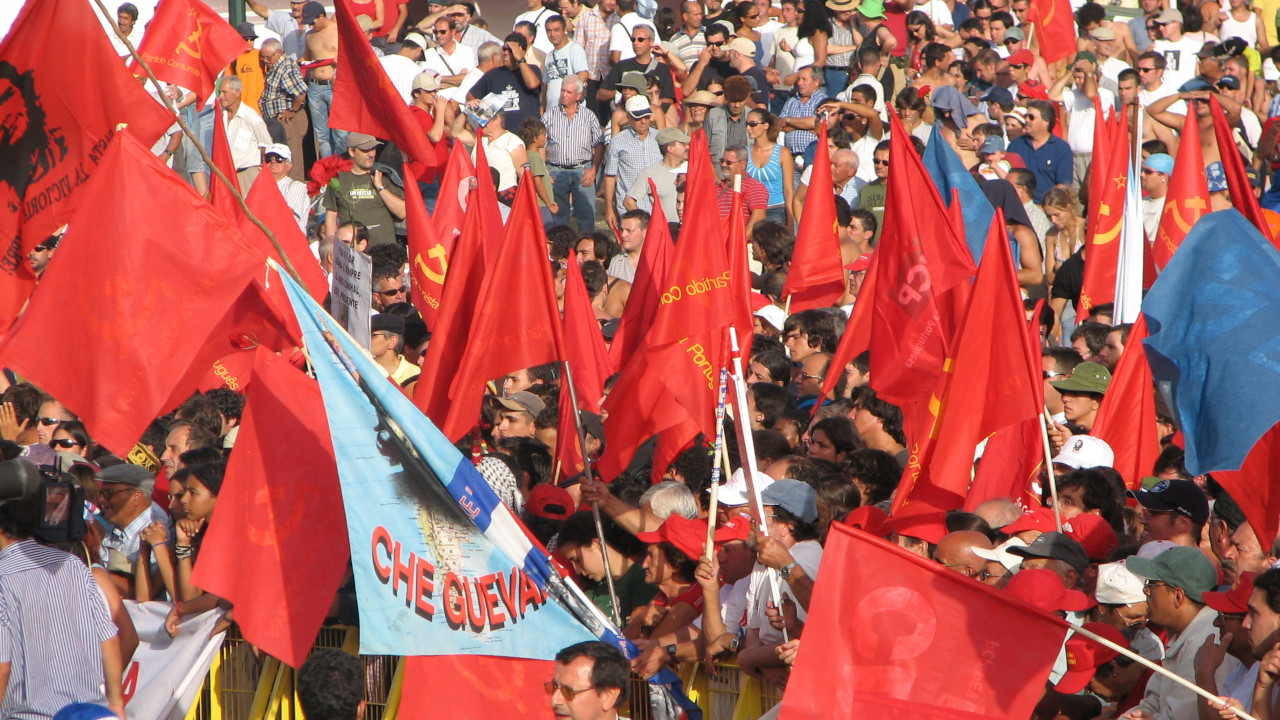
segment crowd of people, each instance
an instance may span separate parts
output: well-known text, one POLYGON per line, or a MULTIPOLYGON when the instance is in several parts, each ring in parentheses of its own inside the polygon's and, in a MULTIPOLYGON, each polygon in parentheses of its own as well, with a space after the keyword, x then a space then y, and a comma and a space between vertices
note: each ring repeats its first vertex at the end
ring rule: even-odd
MULTIPOLYGON (((405 184, 414 182, 429 211, 457 188, 441 187, 452 148, 483 146, 504 219, 526 168, 531 173, 560 296, 576 262, 606 342, 617 329, 657 210, 681 243, 685 177, 696 132, 707 136, 721 221, 742 224, 750 246, 755 330, 745 374, 747 404, 727 422, 725 480, 711 511, 712 439, 702 437, 666 468, 654 468, 651 442, 618 478, 561 472, 555 462, 562 372, 558 364, 515 369, 490 384, 477 428, 460 444, 559 565, 641 650, 629 663, 604 644, 566 648, 546 689, 557 718, 612 718, 627 701, 628 670, 644 678, 681 663, 735 658, 742 671, 782 688, 798 655, 830 525, 846 523, 1099 634, 1221 697, 1215 704, 1084 635, 1069 635, 1036 710, 1036 717, 1210 720, 1239 709, 1265 720, 1275 711, 1280 670, 1280 543, 1260 535, 1213 477, 1188 473, 1171 411, 1156 403, 1162 451, 1146 477, 1121 477, 1108 444, 1090 434, 1132 329, 1103 304, 1080 313, 1097 112, 1124 115, 1138 136, 1143 230, 1150 243, 1160 224, 1187 113, 1195 112, 1212 210, 1227 208, 1251 192, 1268 211, 1280 208, 1273 177, 1280 108, 1276 1, 1144 0, 1130 11, 1073 0, 1075 46, 1050 48, 1032 0, 595 0, 529 0, 509 32, 486 22, 474 4, 408 0, 350 1, 361 30, 435 155, 409 158, 388 139, 334 127, 329 118, 338 66, 338 20, 319 1, 294 1, 287 11, 244 0, 257 21, 237 26, 245 45, 204 107, 191 89, 165 88, 208 147, 219 111, 241 188, 268 171, 328 274, 337 241, 372 257, 370 353, 391 380, 412 395, 433 330, 411 301, 405 184), (1005 497, 898 528, 888 512, 910 456, 901 409, 876 396, 867 352, 840 368, 832 362, 885 224, 892 112, 921 155, 930 143, 946 143, 1006 221, 1028 314, 1044 299, 1039 328, 1057 508, 1047 484, 1035 508, 1005 497), (783 290, 815 173, 830 171, 846 290, 830 307, 789 313, 783 290), (1222 159, 1239 154, 1253 186, 1228 187, 1222 159), (1218 146, 1209 99, 1225 112, 1233 146, 1218 146), (755 475, 738 449, 745 433, 753 440, 755 475), (824 125, 830 168, 814 167, 824 125), (601 537, 587 507, 594 502, 606 516, 601 537), (835 372, 840 382, 824 395, 823 380, 835 372), (740 191, 741 218, 729 216, 740 191)), ((0 463, 33 490, 39 468, 80 488, 88 511, 83 540, 45 541, 33 497, 0 503, 0 669, 7 668, 4 717, 51 717, 68 702, 98 702, 122 713, 119 674, 138 641, 121 600, 171 599, 170 631, 184 616, 231 604, 191 583, 244 407, 242 388, 199 392, 153 424, 126 457, 96 445, 75 411, 8 371, 0 382, 0 463), (73 683, 54 683, 47 649, 18 641, 35 626, 60 627, 68 615, 77 622, 55 659, 96 669, 73 683), (57 614, 24 596, 62 592, 57 614)), ((200 192, 213 183, 195 143, 176 128, 156 152, 200 192)), ((118 8, 117 28, 137 46, 149 16, 127 2, 118 8)), ((600 413, 583 413, 587 456, 597 460, 608 442, 600 413)), ((28 258, 38 277, 57 259, 58 236, 38 244, 28 258)), ((355 592, 349 582, 333 605, 332 622, 356 623, 355 592)), ((344 661, 327 654, 316 694, 333 694, 344 661)))

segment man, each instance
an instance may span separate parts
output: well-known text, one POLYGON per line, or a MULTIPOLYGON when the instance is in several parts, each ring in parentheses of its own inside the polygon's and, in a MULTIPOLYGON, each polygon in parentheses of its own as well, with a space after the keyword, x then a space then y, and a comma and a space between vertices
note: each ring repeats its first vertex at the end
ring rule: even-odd
POLYGON ((909 454, 906 449, 902 414, 900 408, 882 399, 872 390, 864 394, 848 415, 859 436, 868 448, 883 451, 893 455, 900 468, 905 468, 909 454))
POLYGON ((1103 365, 1092 362, 1084 362, 1074 368, 1072 375, 1064 380, 1055 381, 1050 384, 1062 395, 1065 416, 1067 423, 1086 430, 1091 429, 1096 419, 1096 415, 1111 380, 1111 373, 1103 365))
POLYGON ((618 22, 612 26, 610 33, 609 50, 609 62, 616 66, 620 62, 634 57, 636 52, 633 46, 634 32, 637 27, 645 26, 651 30, 651 39, 656 37, 656 27, 649 21, 636 12, 637 0, 617 0, 618 22))
MULTIPOLYGON (((1055 685, 1056 692, 1072 696, 1085 689, 1107 703, 1115 703, 1115 713, 1118 718, 1135 706, 1144 693, 1146 686, 1154 672, 1129 657, 1080 634, 1073 634, 1066 642, 1067 671, 1055 685)), ((1082 627, 1126 649, 1134 649, 1130 642, 1120 630, 1102 623, 1092 622, 1082 627)))
MULTIPOLYGON (((1258 631, 1261 648, 1255 648, 1252 638, 1253 633, 1244 626, 1252 620, 1250 603, 1254 596, 1256 573, 1244 573, 1228 590, 1206 592, 1203 597, 1205 605, 1218 613, 1213 624, 1219 631, 1220 638, 1210 636, 1198 654, 1195 666, 1196 683, 1206 690, 1245 712, 1252 712, 1255 685, 1259 674, 1259 662, 1274 645, 1275 639, 1270 637, 1275 633, 1280 615, 1271 610, 1268 603, 1268 594, 1264 588, 1259 604, 1261 611, 1256 622, 1251 623, 1258 631), (1228 676, 1220 687, 1214 676, 1227 655, 1238 661, 1235 671, 1228 676)), ((1215 703, 1211 709, 1210 704, 1205 698, 1196 698, 1202 718, 1208 713, 1216 714, 1220 707, 1215 703)), ((1279 574, 1263 584, 1274 584, 1279 574)))
MULTIPOLYGON (((659 60, 655 51, 656 31, 648 25, 639 25, 632 32, 632 43, 634 51, 631 57, 615 63, 597 91, 596 100, 603 103, 612 103, 619 92, 618 87, 626 72, 639 72, 658 81, 659 93, 665 107, 674 101, 675 95, 669 66, 659 60)), ((641 96, 647 94, 642 91, 641 96)))
MULTIPOLYGON (((719 164, 727 147, 748 147, 748 139, 746 131, 746 124, 748 117, 746 106, 751 93, 749 81, 743 77, 729 77, 724 82, 724 92, 725 104, 709 110, 705 124, 710 152, 714 164, 719 164)), ((723 179, 723 170, 717 166, 718 171, 723 179)), ((712 38, 708 38, 708 43, 712 43, 712 38)))
POLYGON ((796 156, 803 154, 810 144, 817 140, 817 135, 813 132, 816 127, 815 110, 827 96, 822 88, 823 78, 819 69, 812 66, 807 66, 796 72, 795 89, 795 96, 787 100, 780 115, 785 133, 785 145, 796 156))
POLYGON ((1115 106, 1115 94, 1100 85, 1101 74, 1097 56, 1090 52, 1082 51, 1076 54, 1076 59, 1071 72, 1063 75, 1048 90, 1050 100, 1063 103, 1067 118, 1067 141, 1073 154, 1073 183, 1077 188, 1085 177, 1093 156, 1095 99, 1099 101, 1105 115, 1109 115, 1115 106))
POLYGON ((1099 604, 1089 612, 1089 620, 1108 625, 1129 635, 1132 649, 1141 656, 1156 662, 1162 660, 1164 655, 1163 643, 1147 626, 1149 609, 1143 581, 1126 568, 1124 561, 1098 565, 1094 597, 1099 604))
POLYGON ((210 429, 185 420, 178 420, 171 425, 166 435, 164 449, 160 457, 160 462, 167 476, 171 476, 179 468, 180 456, 187 451, 208 447, 217 447, 217 438, 210 429))
POLYGON ((597 641, 585 641, 561 650, 555 657, 556 665, 552 681, 544 684, 550 697, 548 701, 556 718, 571 720, 616 720, 619 709, 627 703, 630 683, 630 665, 621 652, 611 645, 597 641))
POLYGON ((887 182, 890 158, 890 140, 882 140, 876 146, 873 152, 873 171, 875 176, 874 180, 863 186, 860 191, 858 208, 872 212, 877 223, 875 242, 878 243, 884 220, 884 213, 887 195, 887 182))
POLYGON ((283 51, 295 61, 303 57, 306 49, 305 38, 307 27, 302 21, 303 9, 308 0, 290 0, 290 10, 269 10, 267 6, 257 0, 245 0, 247 6, 257 15, 266 20, 265 27, 279 36, 283 51))
MULTIPOLYGON (((595 183, 604 154, 603 134, 598 120, 594 114, 588 111, 583 100, 583 87, 587 84, 578 72, 565 76, 559 83, 558 103, 549 106, 541 120, 547 128, 546 158, 553 185, 555 201, 559 211, 553 216, 555 224, 568 226, 571 216, 576 222, 578 233, 587 232, 595 227, 595 183)), ((558 38, 563 22, 554 18, 547 23, 553 38, 558 38)), ((552 55, 561 49, 558 45, 552 55)))
POLYGON ((526 22, 534 25, 534 38, 531 44, 534 49, 541 53, 546 54, 550 53, 553 47, 546 24, 556 13, 547 9, 540 0, 525 0, 527 10, 516 16, 514 25, 519 25, 526 22))
POLYGON ((618 236, 622 252, 612 258, 607 269, 607 275, 630 283, 634 281, 635 273, 642 250, 651 215, 643 210, 635 209, 624 214, 618 226, 618 236))
POLYGON ((1043 203, 1044 194, 1055 185, 1071 185, 1073 180, 1073 157, 1070 145, 1064 140, 1053 135, 1053 129, 1056 123, 1056 110, 1049 101, 1033 100, 1026 103, 1027 111, 1026 133, 1009 143, 1009 152, 1019 155, 1036 178, 1037 189, 1035 199, 1037 204, 1043 203))
MULTIPOLYGON (((260 50, 261 59, 267 70, 265 84, 259 105, 264 119, 270 118, 280 123, 285 133, 286 145, 290 151, 290 156, 303 157, 303 138, 307 136, 310 128, 306 113, 302 111, 306 103, 307 87, 297 62, 284 51, 280 42, 274 38, 264 41, 260 50)), ((291 163, 289 171, 292 180, 299 181, 304 179, 302 165, 293 168, 291 163)))
MULTIPOLYGON (((1262 548, 1256 534, 1248 522, 1244 522, 1232 533, 1228 545, 1223 554, 1224 559, 1234 563, 1237 573, 1254 572, 1260 574, 1276 564, 1279 544, 1273 544, 1271 548, 1267 549, 1262 548)), ((45 413, 42 408, 41 414, 43 418, 45 413)))
POLYGON ((1159 29, 1160 37, 1152 43, 1151 50, 1162 55, 1165 62, 1164 78, 1172 87, 1178 87, 1195 76, 1197 63, 1196 55, 1204 44, 1203 39, 1198 40, 1182 34, 1182 14, 1178 9, 1170 8, 1163 11, 1155 18, 1154 23, 1159 29))
POLYGON ((923 69, 918 78, 911 83, 911 87, 920 88, 928 87, 935 88, 948 83, 949 67, 957 61, 949 46, 936 42, 927 43, 921 52, 923 69))
POLYGON ((28 261, 37 279, 42 276, 60 240, 61 235, 53 235, 35 246, 28 254, 28 261))
POLYGON ((436 45, 425 52, 422 64, 425 68, 436 73, 439 83, 443 86, 453 88, 461 86, 468 75, 468 69, 477 65, 477 56, 475 50, 457 41, 457 34, 447 17, 436 18, 431 30, 436 45))
MULTIPOLYGON (((846 148, 840 148, 830 155, 830 159, 833 187, 836 196, 843 198, 849 207, 856 207, 858 203, 859 190, 865 184, 856 176, 861 162, 854 150, 846 148)), ((800 184, 796 191, 793 202, 797 224, 802 217, 804 206, 812 179, 813 166, 809 166, 802 172, 800 184)))
POLYGON ((1202 530, 1209 517, 1209 506, 1205 493, 1191 480, 1162 480, 1149 490, 1130 491, 1129 495, 1139 502, 1143 528, 1141 539, 1144 543, 1153 540, 1166 540, 1181 546, 1198 548, 1202 530))
MULTIPOLYGON (((120 5, 117 10, 116 24, 120 31, 136 49, 140 45, 144 32, 144 28, 138 25, 139 9, 135 4, 127 2, 120 5)), ((113 48, 116 54, 123 58, 130 58, 130 53, 128 47, 115 33, 109 31, 108 35, 112 43, 113 48)))
POLYGON ((823 352, 816 352, 809 355, 799 363, 798 371, 795 376, 794 387, 797 410, 808 411, 812 409, 814 405, 826 405, 830 396, 820 396, 821 389, 832 359, 832 354, 823 352))
POLYGON ((386 371, 389 377, 402 387, 409 388, 420 373, 420 368, 407 361, 402 353, 404 348, 405 319, 397 315, 381 313, 371 319, 370 353, 379 366, 386 371))
POLYGON ((427 45, 427 40, 420 32, 409 32, 401 42, 400 48, 396 53, 382 56, 379 61, 406 105, 412 104, 412 83, 415 77, 423 72, 424 68, 422 62, 427 45))
POLYGON ((986 560, 975 553, 973 549, 992 550, 992 543, 986 535, 975 531, 960 531, 947 534, 938 544, 934 557, 935 561, 944 567, 976 580, 985 569, 986 560))
MULTIPOLYGON (((126 717, 121 687, 123 662, 118 632, 103 596, 83 559, 38 543, 29 535, 39 522, 44 499, 33 495, 13 502, 0 517, 0 631, 6 640, 0 674, 6 682, 0 689, 0 713, 7 718, 51 718, 70 703, 105 703, 115 716, 126 717)), ((24 473, 39 477, 35 468, 21 460, 9 461, 26 464, 24 473)), ((30 480, 33 490, 38 480, 30 480)))
POLYGON ((1034 198, 1037 185, 1035 175, 1024 168, 1014 168, 1009 171, 1006 178, 1013 186, 1017 195, 1031 223, 1031 227, 1036 236, 1041 248, 1041 257, 1045 257, 1046 249, 1046 235, 1053 225, 1041 207, 1035 203, 1034 198))
POLYGON ((502 44, 498 38, 482 28, 472 24, 476 9, 475 4, 470 2, 459 2, 451 5, 439 12, 429 15, 418 23, 418 28, 422 30, 433 27, 436 20, 443 17, 449 20, 454 30, 458 34, 457 41, 477 53, 482 45, 491 42, 497 44, 502 44))
POLYGON ((258 109, 265 82, 264 65, 261 59, 260 52, 254 45, 257 38, 255 27, 252 23, 244 22, 237 25, 237 31, 245 42, 245 49, 228 66, 227 77, 238 77, 242 83, 242 94, 244 101, 254 108, 258 109))
POLYGON ((1151 43, 1159 37, 1154 21, 1161 12, 1169 6, 1168 0, 1140 0, 1139 6, 1141 13, 1127 21, 1134 43, 1136 53, 1143 53, 1150 49, 1151 43))
POLYGON ((1079 542, 1064 533, 1056 532, 1043 532, 1028 545, 1010 547, 1006 550, 1011 554, 1022 557, 1021 570, 1048 569, 1058 575, 1066 588, 1076 590, 1083 589, 1089 562, 1086 552, 1079 542))
POLYGON ((528 391, 520 391, 505 397, 490 396, 489 400, 495 407, 498 414, 492 434, 495 441, 508 437, 535 437, 535 419, 546 407, 541 398, 528 391))
POLYGON ((325 233, 327 237, 333 237, 340 222, 357 219, 368 228, 371 246, 395 243, 395 221, 405 219, 406 209, 402 189, 386 182, 381 171, 374 169, 379 141, 372 136, 362 133, 350 133, 347 139, 348 150, 353 164, 350 171, 340 172, 326 190, 322 204, 327 211, 325 219, 325 233))
MULTIPOLYGON (((37 418, 39 423, 36 429, 37 441, 42 444, 47 445, 52 440, 52 436, 58 425, 63 422, 78 420, 78 417, 58 401, 52 398, 45 398, 39 406, 37 418)), ((1255 546, 1257 536, 1253 536, 1255 546)))
POLYGON ((589 77, 589 68, 586 52, 581 46, 570 39, 565 18, 559 15, 553 15, 545 21, 547 36, 551 44, 544 61, 546 80, 545 102, 548 107, 560 100, 561 82, 570 75, 575 75, 584 86, 589 77))
POLYGON ((218 100, 223 114, 230 153, 235 166, 240 187, 247 191, 261 170, 262 162, 262 149, 273 143, 263 118, 242 99, 242 83, 238 77, 224 77, 219 84, 218 100))
POLYGON ((707 42, 702 28, 703 12, 701 3, 695 0, 687 0, 680 4, 679 11, 680 26, 667 44, 670 51, 675 53, 681 62, 687 67, 692 67, 697 61, 707 42))
POLYGON ((1099 354, 1099 362, 1113 372, 1124 350, 1132 324, 1121 324, 1112 327, 1108 332, 1106 342, 1099 354))
POLYGON ((735 177, 741 177, 741 191, 743 196, 742 209, 746 237, 751 238, 756 225, 760 222, 764 221, 768 205, 768 190, 762 183, 746 174, 746 164, 750 159, 749 151, 744 145, 725 148, 719 162, 720 181, 716 183, 717 206, 722 219, 726 219, 732 207, 735 177))
MULTIPOLYGON (((371 286, 373 308, 381 313, 389 306, 398 303, 407 302, 409 289, 404 280, 401 267, 394 263, 384 262, 378 262, 373 265, 371 286)), ((343 223, 342 228, 349 228, 354 233, 354 223, 343 223)), ((337 234, 341 237, 341 231, 337 234)))
POLYGON ((310 654, 298 672, 297 683, 298 701, 306 717, 311 720, 357 720, 365 717, 365 666, 362 659, 340 649, 318 649, 310 654))
MULTIPOLYGON (((607 114, 596 108, 596 91, 609 70, 609 51, 610 29, 606 19, 617 21, 612 9, 615 0, 605 0, 596 7, 584 7, 580 0, 558 0, 558 9, 569 25, 567 29, 572 31, 573 42, 583 48, 587 61, 587 82, 582 95, 590 107, 596 112, 598 121, 607 120, 607 114)), ((548 95, 549 101, 555 96, 548 95)))
POLYGON ((505 100, 503 127, 518 129, 525 118, 538 118, 540 111, 542 76, 539 70, 528 63, 526 59, 528 44, 526 38, 518 33, 512 33, 506 37, 502 47, 502 64, 486 72, 468 93, 468 104, 477 108, 481 99, 493 93, 501 94, 505 100))
MULTIPOLYGON (((113 574, 112 578, 125 597, 132 597, 132 574, 136 564, 143 531, 154 523, 161 523, 165 526, 168 537, 172 538, 172 523, 166 510, 151 500, 155 478, 148 470, 132 464, 123 464, 106 468, 99 473, 98 480, 100 487, 98 503, 104 517, 111 526, 101 541, 100 560, 113 574)), ((176 457, 167 459, 167 465, 176 463, 176 457)), ((153 560, 152 566, 153 574, 157 568, 153 560)))
POLYGON ((834 354, 844 327, 844 318, 835 310, 828 308, 801 311, 791 315, 785 321, 783 331, 784 345, 793 364, 798 364, 813 353, 820 352, 834 354))
POLYGON ((644 169, 637 177, 624 198, 624 205, 627 210, 641 209, 653 213, 654 200, 650 185, 651 179, 656 187, 657 197, 667 218, 672 219, 680 218, 677 203, 677 179, 686 173, 690 139, 688 135, 676 127, 663 128, 656 136, 662 160, 644 169))
POLYGON ((558 376, 558 363, 549 363, 528 368, 524 368, 510 372, 502 380, 502 396, 508 397, 537 385, 550 386, 554 384, 558 376))
MULTIPOLYGON (((1127 58, 1127 51, 1121 47, 1122 42, 1112 28, 1106 27, 1098 27, 1090 33, 1098 63, 1101 76, 1100 84, 1114 92, 1118 91, 1119 73, 1131 67, 1118 53, 1127 58)), ((1128 42, 1132 42, 1132 38, 1127 38, 1128 42)), ((1114 25, 1119 28, 1119 23, 1114 25)))
POLYGON ((608 570, 614 580, 613 584, 622 617, 629 617, 635 609, 648 603, 657 594, 657 588, 644 582, 644 565, 636 560, 645 550, 645 545, 609 518, 602 518, 604 542, 600 540, 591 512, 581 510, 566 520, 559 533, 558 550, 573 569, 585 583, 584 594, 607 615, 612 613, 609 589, 605 580, 606 556, 608 570))
POLYGON ((330 156, 343 149, 346 142, 346 131, 329 128, 328 119, 333 99, 332 84, 334 79, 338 46, 337 24, 325 14, 324 6, 315 0, 309 0, 302 10, 302 24, 311 28, 304 38, 306 48, 303 59, 309 66, 307 72, 307 101, 319 159, 330 156))
MULTIPOLYGON (((1142 88, 1137 95, 1137 102, 1144 107, 1148 106, 1165 97, 1178 94, 1179 83, 1165 82, 1166 70, 1166 58, 1161 53, 1150 50, 1139 55, 1135 68, 1142 88)), ((1186 103, 1179 100, 1168 108, 1170 112, 1186 116, 1186 103)))
MULTIPOLYGON (((1173 547, 1150 559, 1132 555, 1126 561, 1126 568, 1145 580, 1151 621, 1165 629, 1169 634, 1163 667, 1191 682, 1195 681, 1195 656, 1208 638, 1218 636, 1213 622, 1218 613, 1204 604, 1203 594, 1213 588, 1217 581, 1217 571, 1203 552, 1194 547, 1173 547)), ((1197 694, 1160 675, 1154 675, 1149 682, 1143 699, 1128 716, 1135 719, 1174 720, 1197 717, 1197 694)), ((1234 657, 1226 657, 1214 676, 1219 686, 1241 664, 1234 657)))
MULTIPOLYGON (((629 124, 610 141, 605 167, 604 193, 606 220, 610 227, 618 228, 618 215, 625 211, 624 198, 642 171, 663 158, 657 140, 657 133, 651 132, 652 109, 648 100, 641 96, 634 96, 627 101, 625 108, 629 124)), ((630 281, 631 277, 614 276, 630 281)))
POLYGON ((1147 237, 1155 239, 1168 192, 1169 180, 1174 168, 1174 159, 1166 153, 1154 153, 1142 162, 1141 183, 1145 196, 1142 202, 1143 224, 1147 237))
MULTIPOLYGON (((282 144, 271 144, 265 148, 264 153, 266 168, 276 182, 277 186, 299 225, 301 231, 306 234, 310 212, 310 199, 307 193, 307 184, 292 177, 294 166, 292 159, 293 155, 290 147, 282 144)), ((298 115, 305 120, 305 114, 298 115)))

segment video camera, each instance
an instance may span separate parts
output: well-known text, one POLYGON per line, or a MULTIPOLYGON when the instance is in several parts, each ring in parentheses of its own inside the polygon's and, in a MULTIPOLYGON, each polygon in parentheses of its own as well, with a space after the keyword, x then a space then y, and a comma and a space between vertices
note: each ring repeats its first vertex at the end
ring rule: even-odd
POLYGON ((85 494, 83 487, 76 483, 71 475, 54 466, 38 466, 23 457, 0 462, 0 504, 34 496, 39 499, 40 515, 34 536, 41 542, 51 544, 80 541, 87 532, 84 514, 85 494))

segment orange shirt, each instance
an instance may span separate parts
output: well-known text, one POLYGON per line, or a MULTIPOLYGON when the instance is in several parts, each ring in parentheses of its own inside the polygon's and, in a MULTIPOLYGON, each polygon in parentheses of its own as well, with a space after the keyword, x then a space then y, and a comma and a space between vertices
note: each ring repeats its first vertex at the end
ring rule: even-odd
POLYGON ((240 79, 243 87, 241 101, 258 112, 260 107, 259 102, 265 87, 265 73, 262 67, 259 51, 255 49, 250 49, 237 57, 232 63, 229 70, 230 74, 240 79))

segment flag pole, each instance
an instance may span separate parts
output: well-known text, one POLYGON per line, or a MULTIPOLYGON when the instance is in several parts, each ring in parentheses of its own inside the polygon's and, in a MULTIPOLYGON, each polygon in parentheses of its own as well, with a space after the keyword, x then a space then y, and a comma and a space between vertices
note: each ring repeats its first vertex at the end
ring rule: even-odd
POLYGON ((1062 532, 1062 526, 1055 475, 1053 471, 1052 452, 1048 436, 1048 426, 1049 418, 1047 408, 1045 408, 1043 413, 1039 415, 1042 445, 1044 452, 1046 474, 1051 493, 1055 523, 1058 532, 1062 532))
MULTIPOLYGON (((705 556, 709 559, 714 558, 714 536, 716 523, 719 485, 721 484, 722 468, 728 466, 721 463, 724 453, 724 420, 728 378, 727 364, 722 364, 717 397, 716 418, 716 434, 713 449, 714 455, 710 486, 710 498, 708 514, 708 529, 705 547, 705 556)), ((722 335, 722 358, 727 357, 730 351, 729 335, 725 331, 722 335)))
MULTIPOLYGON (((598 500, 592 502, 592 514, 597 537, 600 543, 605 577, 610 599, 612 614, 615 625, 622 628, 620 606, 615 587, 608 554, 608 546, 605 538, 598 500)), ((586 434, 577 405, 577 398, 573 383, 569 361, 563 360, 564 376, 563 381, 568 387, 574 420, 584 464, 583 471, 585 479, 589 482, 593 480, 593 474, 587 451, 586 434)))
POLYGON ((287 271, 294 280, 305 287, 303 280, 272 231, 266 224, 250 211, 243 197, 222 171, 213 161, 208 152, 178 111, 172 99, 164 92, 160 81, 155 76, 148 63, 144 61, 131 41, 121 31, 102 0, 94 0, 107 23, 127 48, 133 60, 146 72, 147 76, 159 92, 159 97, 168 110, 174 114, 176 121, 183 133, 195 146, 204 162, 232 194, 245 216, 266 235, 279 255, 287 271))
MULTIPOLYGON (((1196 685, 1164 667, 1154 663, 1129 649, 1119 645, 1081 626, 1068 622, 1067 624, 1077 633, 1129 658, 1158 673, 1192 691, 1209 701, 1214 708, 1226 708, 1219 697, 1196 685)), ((1241 709, 1235 708, 1235 717, 1245 720, 1258 720, 1241 709)))

